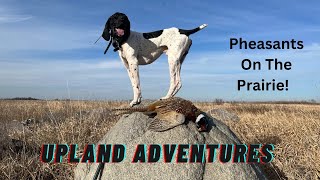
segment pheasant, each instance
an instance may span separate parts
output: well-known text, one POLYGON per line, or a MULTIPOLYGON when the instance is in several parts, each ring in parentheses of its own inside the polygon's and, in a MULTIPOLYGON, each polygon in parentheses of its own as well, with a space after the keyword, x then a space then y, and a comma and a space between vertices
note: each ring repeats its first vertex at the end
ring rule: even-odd
POLYGON ((152 103, 147 106, 141 107, 128 108, 124 108, 112 109, 115 111, 123 111, 122 114, 137 112, 141 112, 148 116, 155 115, 153 121, 149 124, 149 129, 155 131, 163 131, 167 130, 184 123, 186 121, 193 121, 197 125, 199 132, 207 131, 208 127, 208 121, 204 113, 195 106, 194 106, 192 102, 178 97, 170 97, 172 98, 158 100, 152 103))

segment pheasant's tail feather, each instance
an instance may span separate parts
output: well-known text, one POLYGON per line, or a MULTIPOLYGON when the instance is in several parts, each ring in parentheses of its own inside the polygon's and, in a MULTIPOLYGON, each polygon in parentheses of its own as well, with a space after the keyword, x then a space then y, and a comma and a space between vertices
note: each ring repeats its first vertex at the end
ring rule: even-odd
POLYGON ((113 111, 120 111, 135 112, 143 112, 148 111, 148 107, 135 107, 133 108, 114 108, 110 110, 113 111))
POLYGON ((116 115, 120 115, 129 114, 135 112, 143 112, 143 113, 148 111, 148 107, 135 107, 133 108, 115 108, 110 110, 113 111, 117 111, 115 112, 121 111, 118 113, 116 113, 116 115))

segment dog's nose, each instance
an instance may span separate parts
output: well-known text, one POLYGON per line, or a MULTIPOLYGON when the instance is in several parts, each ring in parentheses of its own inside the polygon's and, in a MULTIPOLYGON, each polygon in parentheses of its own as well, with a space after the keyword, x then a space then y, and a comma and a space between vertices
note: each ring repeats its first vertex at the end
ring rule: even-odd
POLYGON ((115 28, 115 35, 116 35, 120 37, 124 35, 124 30, 119 28, 115 28))

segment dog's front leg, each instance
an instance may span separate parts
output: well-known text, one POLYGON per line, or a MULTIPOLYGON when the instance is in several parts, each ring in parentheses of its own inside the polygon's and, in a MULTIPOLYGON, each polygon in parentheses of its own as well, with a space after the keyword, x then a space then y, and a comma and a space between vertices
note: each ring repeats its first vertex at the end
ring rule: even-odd
POLYGON ((131 108, 132 107, 141 103, 141 90, 140 85, 139 72, 138 61, 135 57, 131 57, 129 61, 128 62, 128 67, 127 69, 128 73, 132 86, 134 95, 133 99, 130 104, 131 108))

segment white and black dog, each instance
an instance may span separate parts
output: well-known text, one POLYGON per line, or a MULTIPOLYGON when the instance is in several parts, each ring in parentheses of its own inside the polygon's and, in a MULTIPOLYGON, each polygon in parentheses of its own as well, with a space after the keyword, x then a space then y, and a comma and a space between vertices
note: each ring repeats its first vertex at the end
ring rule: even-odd
POLYGON ((105 52, 105 54, 112 41, 115 51, 119 51, 119 55, 127 70, 132 86, 134 94, 134 97, 130 104, 132 106, 139 104, 142 100, 138 65, 146 65, 153 62, 165 52, 167 54, 170 72, 170 87, 166 96, 162 97, 162 100, 173 96, 178 92, 182 85, 180 76, 181 66, 191 46, 192 42, 189 38, 189 35, 194 33, 206 27, 208 24, 204 24, 194 29, 186 30, 175 28, 170 28, 147 33, 141 33, 130 30, 130 22, 128 18, 125 14, 117 12, 108 18, 102 36, 105 40, 110 42, 105 52))

